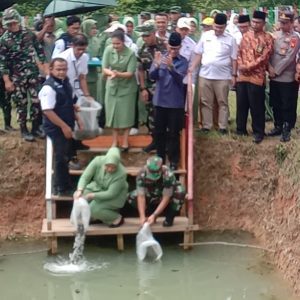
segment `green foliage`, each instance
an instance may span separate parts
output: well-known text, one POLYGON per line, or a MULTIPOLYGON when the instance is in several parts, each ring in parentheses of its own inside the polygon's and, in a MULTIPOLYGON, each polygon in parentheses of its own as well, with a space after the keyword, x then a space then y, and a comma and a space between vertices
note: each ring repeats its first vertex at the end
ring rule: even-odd
POLYGON ((284 162, 288 155, 288 151, 287 147, 286 147, 282 144, 278 144, 277 146, 276 144, 275 153, 275 157, 278 164, 279 165, 281 166, 283 162, 284 162))
POLYGON ((24 16, 34 16, 38 13, 42 13, 44 9, 49 1, 50 0, 19 0, 17 3, 16 8, 21 15, 24 16))

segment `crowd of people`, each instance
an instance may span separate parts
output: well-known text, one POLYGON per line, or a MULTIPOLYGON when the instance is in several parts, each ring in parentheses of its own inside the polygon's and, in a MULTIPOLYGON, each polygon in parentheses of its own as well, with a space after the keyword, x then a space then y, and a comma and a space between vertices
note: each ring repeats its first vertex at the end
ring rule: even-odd
POLYGON ((150 213, 150 223, 167 208, 166 226, 172 225, 174 216, 182 206, 184 189, 177 183, 172 171, 178 168, 180 153, 180 133, 184 124, 188 77, 190 72, 194 85, 198 86, 199 92, 195 97, 199 103, 199 129, 205 134, 215 128, 222 135, 227 134, 230 114, 228 102, 229 90, 236 90, 236 135, 248 135, 247 121, 250 110, 252 123, 253 143, 261 143, 265 136, 280 136, 281 142, 288 142, 296 122, 300 69, 298 61, 300 22, 290 10, 280 11, 278 21, 273 32, 267 32, 266 13, 262 11, 254 11, 252 16, 231 14, 230 18, 216 9, 199 22, 196 18, 183 16, 180 6, 173 6, 168 13, 160 12, 153 15, 148 12, 141 12, 139 26, 132 17, 124 17, 120 23, 117 16, 109 16, 102 32, 99 31, 97 18, 72 16, 66 17, 66 31, 62 32, 61 21, 52 17, 45 17, 36 23, 33 31, 21 26, 21 17, 13 7, 4 11, 0 31, 0 72, 1 76, 0 101, 4 116, 4 132, 12 131, 11 120, 11 106, 15 103, 22 138, 29 142, 47 135, 52 139, 55 152, 55 193, 64 194, 71 188, 68 179, 68 168, 76 163, 76 150, 85 146, 71 137, 76 121, 79 128, 83 128, 76 103, 80 97, 101 102, 103 107, 98 121, 100 133, 105 128, 112 128, 112 148, 104 158, 96 158, 86 170, 79 182, 76 197, 85 194, 91 203, 93 217, 111 225, 120 225, 123 220, 118 211, 123 205, 128 189, 118 151, 127 152, 130 147, 128 137, 138 133, 140 124, 145 123, 153 141, 143 149, 147 153, 156 149, 157 157, 149 161, 137 178, 137 190, 131 193, 128 201, 138 208, 142 223, 146 220, 146 202, 157 204, 150 213), (270 105, 274 118, 274 128, 269 132, 265 132, 265 117, 266 105, 270 105), (269 86, 269 98, 266 102, 266 86, 269 86), (106 202, 110 197, 116 198, 116 202, 106 202), (28 119, 32 122, 31 130, 27 127, 28 119), (123 136, 120 145, 118 136, 121 132, 123 136), (111 183, 115 189, 108 190, 111 183))

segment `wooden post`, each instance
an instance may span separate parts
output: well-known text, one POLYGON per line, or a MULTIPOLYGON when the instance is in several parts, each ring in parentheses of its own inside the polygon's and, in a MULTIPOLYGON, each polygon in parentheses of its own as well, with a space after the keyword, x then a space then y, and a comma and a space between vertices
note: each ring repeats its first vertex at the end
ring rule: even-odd
POLYGON ((123 234, 117 234, 117 246, 119 251, 124 251, 124 241, 123 234))

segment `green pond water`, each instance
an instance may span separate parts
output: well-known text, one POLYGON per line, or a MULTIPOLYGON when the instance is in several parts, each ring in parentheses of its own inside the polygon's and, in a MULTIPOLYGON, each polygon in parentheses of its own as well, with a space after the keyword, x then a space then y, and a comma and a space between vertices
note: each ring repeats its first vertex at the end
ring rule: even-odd
MULTIPOLYGON (((127 300, 141 299, 172 300, 240 300, 244 299, 255 300, 294 300, 291 289, 268 261, 263 251, 254 249, 217 245, 196 246, 190 251, 185 251, 177 245, 181 240, 166 242, 163 237, 159 237, 164 253, 161 261, 155 263, 138 261, 135 251, 134 239, 125 242, 126 250, 120 254, 114 247, 115 239, 102 242, 88 239, 85 250, 85 261, 80 267, 82 271, 74 273, 54 273, 48 270, 67 264, 68 255, 72 246, 72 240, 60 241, 59 245, 60 255, 53 257, 49 257, 44 249, 46 245, 42 242, 0 243, 0 289, 0 300, 9 300, 127 300), (9 255, 3 254, 37 251, 41 252, 9 255)), ((218 236, 213 239, 229 241, 225 236, 218 236)), ((241 240, 233 242, 245 242, 241 240)))

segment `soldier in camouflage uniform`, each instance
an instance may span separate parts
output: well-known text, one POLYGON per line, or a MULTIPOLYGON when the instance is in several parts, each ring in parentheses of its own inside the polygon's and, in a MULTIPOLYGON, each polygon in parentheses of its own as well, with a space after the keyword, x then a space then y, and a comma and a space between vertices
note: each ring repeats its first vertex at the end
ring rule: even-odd
MULTIPOLYGON (((11 103, 8 98, 5 92, 5 87, 4 82, 1 75, 0 82, 0 106, 3 112, 4 120, 4 127, 5 131, 0 129, 0 133, 3 133, 14 130, 11 126, 11 103)), ((0 37, 4 34, 5 30, 3 27, 2 22, 2 17, 1 15, 0 24, 0 37)))
POLYGON ((158 51, 164 54, 167 50, 167 45, 165 40, 155 36, 156 29, 154 25, 148 23, 137 27, 136 31, 140 31, 143 39, 144 43, 138 52, 138 72, 139 76, 141 97, 146 105, 147 113, 148 111, 147 124, 148 130, 152 137, 152 142, 148 146, 143 149, 145 152, 149 152, 155 149, 154 132, 154 107, 152 101, 153 96, 155 88, 155 81, 151 80, 149 76, 149 70, 153 61, 155 52, 158 51))
MULTIPOLYGON (((3 12, 3 24, 8 30, 0 37, 0 72, 3 78, 8 97, 15 102, 22 136, 27 141, 34 141, 34 137, 44 138, 44 134, 39 127, 39 117, 41 110, 37 92, 38 92, 40 80, 38 67, 36 61, 36 54, 41 63, 45 63, 45 58, 42 46, 37 40, 35 34, 28 30, 21 27, 21 18, 19 14, 15 9, 9 8, 3 12), (32 123, 32 130, 30 134, 26 124, 27 118, 28 95, 31 99, 30 116, 32 123)), ((48 65, 43 65, 46 74, 48 74, 48 65)))
POLYGON ((129 204, 138 209, 141 225, 146 221, 151 224, 155 223, 156 219, 159 215, 164 214, 165 218, 163 226, 167 227, 173 225, 174 216, 178 215, 183 204, 186 195, 185 188, 177 181, 173 172, 165 165, 163 165, 162 159, 156 155, 148 159, 145 166, 140 171, 136 179, 136 189, 129 194, 128 199, 129 204))
POLYGON ((178 19, 181 17, 181 7, 179 6, 174 6, 170 8, 169 15, 171 20, 170 21, 168 25, 168 31, 171 32, 175 32, 177 24, 178 19))

